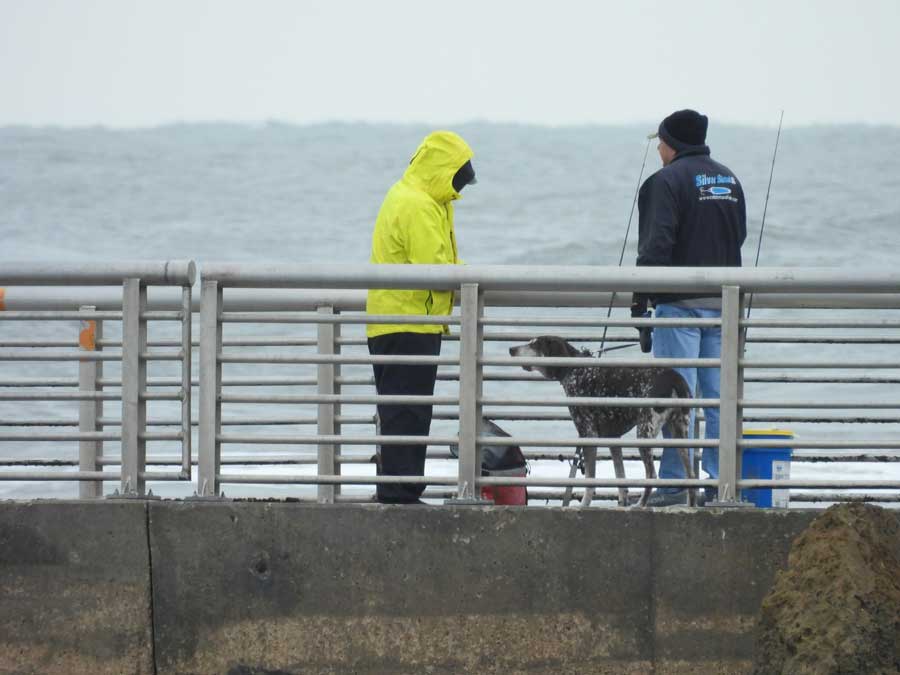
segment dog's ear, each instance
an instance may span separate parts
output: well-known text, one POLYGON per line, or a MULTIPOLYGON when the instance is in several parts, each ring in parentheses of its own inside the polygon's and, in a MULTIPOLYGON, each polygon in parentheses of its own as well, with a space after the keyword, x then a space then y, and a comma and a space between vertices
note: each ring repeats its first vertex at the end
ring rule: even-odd
POLYGON ((549 356, 550 355, 557 357, 574 357, 579 355, 578 351, 572 345, 562 338, 556 337, 552 337, 550 340, 551 347, 549 356))

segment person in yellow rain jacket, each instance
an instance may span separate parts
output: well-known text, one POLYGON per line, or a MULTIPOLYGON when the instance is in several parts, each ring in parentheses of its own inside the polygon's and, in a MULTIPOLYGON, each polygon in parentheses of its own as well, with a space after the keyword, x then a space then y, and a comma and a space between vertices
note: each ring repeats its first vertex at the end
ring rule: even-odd
MULTIPOLYGON (((403 176, 387 193, 376 220, 372 241, 371 264, 459 264, 454 227, 453 203, 465 186, 476 182, 471 160, 474 153, 461 137, 450 131, 437 131, 428 135, 419 146, 403 176)), ((371 355, 440 355, 441 335, 448 330, 444 324, 367 324, 368 347, 371 355)), ((453 291, 373 289, 368 292, 367 313, 373 315, 450 315, 453 305, 453 291)), ((373 364, 376 388, 378 395, 433 396, 437 370, 437 365, 373 364)), ((378 405, 379 435, 429 435, 432 415, 432 405, 378 405)), ((424 476, 426 445, 384 445, 381 449, 378 475, 424 476)), ((377 485, 377 500, 382 503, 419 503, 425 484, 397 484, 377 485)))

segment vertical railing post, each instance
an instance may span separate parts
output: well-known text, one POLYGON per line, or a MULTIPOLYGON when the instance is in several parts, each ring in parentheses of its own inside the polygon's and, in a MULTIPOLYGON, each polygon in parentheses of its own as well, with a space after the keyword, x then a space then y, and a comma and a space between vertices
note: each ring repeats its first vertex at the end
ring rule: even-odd
POLYGON ((182 330, 181 341, 182 361, 181 384, 181 415, 182 455, 181 478, 185 480, 190 480, 192 471, 192 424, 191 420, 192 384, 192 290, 191 286, 184 286, 182 290, 182 330))
POLYGON ((462 284, 461 293, 461 310, 459 384, 459 453, 457 501, 479 501, 478 481, 481 473, 481 450, 476 441, 481 426, 482 408, 483 373, 480 361, 483 351, 483 326, 481 322, 484 306, 483 295, 477 284, 462 284))
MULTIPOLYGON (((103 412, 103 401, 100 399, 80 400, 79 407, 79 432, 100 432, 98 421, 103 412)), ((81 320, 79 335, 79 347, 81 351, 93 352, 101 349, 100 342, 102 338, 102 321, 86 318, 81 320)), ((79 390, 83 393, 101 391, 102 361, 86 361, 79 362, 79 390)), ((98 459, 103 455, 103 441, 80 440, 79 445, 79 470, 92 472, 101 470, 98 459)), ((102 496, 103 487, 100 481, 79 481, 79 497, 83 499, 96 498, 102 496)), ((95 306, 82 306, 79 310, 87 315, 94 314, 95 306)))
POLYGON ((199 388, 200 403, 199 410, 198 488, 197 493, 200 497, 219 496, 221 411, 221 399, 222 371, 219 357, 222 347, 222 327, 220 316, 223 303, 223 291, 216 280, 203 280, 201 284, 201 334, 200 341, 199 388))
POLYGON ((138 278, 125 279, 123 287, 122 346, 122 450, 121 489, 123 495, 144 495, 145 488, 146 441, 144 437, 146 429, 146 401, 144 397, 147 382, 146 363, 143 356, 147 348, 147 325, 144 316, 147 303, 147 286, 138 278))
POLYGON ((740 323, 741 313, 741 294, 738 286, 722 286, 722 319, 720 385, 719 470, 718 502, 740 501, 740 491, 738 487, 741 474, 741 455, 738 444, 739 440, 742 436, 742 410, 740 404, 743 394, 743 369, 740 363, 742 352, 740 323))
MULTIPOLYGON (((317 390, 319 395, 334 395, 336 391, 336 363, 320 363, 317 367, 317 390)), ((336 334, 336 323, 318 323, 317 328, 317 346, 319 355, 333 356, 336 352, 335 338, 336 334)), ((334 435, 336 431, 335 419, 336 415, 335 403, 319 403, 317 413, 317 427, 319 435, 334 435)), ((337 466, 335 454, 335 445, 331 443, 318 443, 318 474, 335 475, 337 466)), ((317 498, 318 503, 333 503, 337 491, 335 485, 319 484, 317 498)), ((319 306, 316 313, 327 316, 335 316, 333 306, 319 306)))

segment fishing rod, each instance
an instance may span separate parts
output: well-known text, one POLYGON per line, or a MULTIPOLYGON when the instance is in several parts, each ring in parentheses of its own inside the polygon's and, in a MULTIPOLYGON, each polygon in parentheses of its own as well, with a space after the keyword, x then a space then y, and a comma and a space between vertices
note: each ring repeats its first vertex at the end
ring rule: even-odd
MULTIPOLYGON (((622 265, 637 201, 651 141, 656 136, 652 134, 647 136, 647 140, 637 183, 635 190, 619 260, 618 267, 622 265)), ((583 449, 580 445, 575 451, 574 456, 570 463, 570 479, 574 478, 579 468, 584 472, 584 464, 583 449)), ((605 344, 608 328, 608 323, 604 328, 600 348, 597 352, 597 357, 601 357, 605 352, 634 346, 638 343, 633 343, 605 348, 605 344)), ((573 491, 572 485, 568 485, 565 489, 562 501, 563 507, 567 506, 571 500, 573 491)), ((611 295, 606 318, 610 318, 617 292, 613 291, 611 295)))
MULTIPOLYGON (((784 112, 782 109, 779 121, 774 149, 770 168, 770 172, 764 206, 754 265, 754 268, 758 267, 762 241, 763 240, 766 217, 773 177, 783 120, 784 112)), ((753 295, 751 292, 748 303, 746 318, 749 320, 752 308, 753 295)), ((743 335, 743 342, 746 343, 746 338, 749 327, 745 327, 743 335)))
MULTIPOLYGON (((617 267, 621 267, 623 262, 635 209, 637 203, 639 192, 651 140, 655 137, 655 133, 647 136, 647 141, 635 190, 622 247, 617 267)), ((604 348, 608 327, 605 324, 601 341, 601 345, 598 356, 604 352, 610 350, 604 348)), ((611 295, 606 318, 610 318, 617 292, 613 291, 611 295)))

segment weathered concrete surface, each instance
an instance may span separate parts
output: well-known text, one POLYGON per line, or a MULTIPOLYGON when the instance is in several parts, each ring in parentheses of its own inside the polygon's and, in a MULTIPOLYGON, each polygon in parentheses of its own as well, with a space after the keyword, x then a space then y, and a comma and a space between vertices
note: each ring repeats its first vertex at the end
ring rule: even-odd
POLYGON ((808 526, 818 512, 797 511, 703 509, 695 511, 658 510, 653 513, 653 539, 650 546, 653 557, 653 609, 654 659, 658 673, 742 673, 751 671, 757 618, 761 602, 774 583, 776 571, 784 567, 793 539, 808 526))
POLYGON ((812 520, 813 512, 650 511, 339 506, 328 507, 270 503, 163 503, 149 505, 157 666, 159 673, 507 673, 629 673, 748 672, 752 658, 754 618, 778 568, 784 565, 792 538, 812 520))
POLYGON ((683 510, 679 511, 443 508, 360 505, 316 506, 291 503, 143 502, 0 502, 0 673, 226 673, 232 675, 307 673, 742 673, 751 671, 756 615, 778 569, 784 566, 792 540, 817 512, 683 510))
POLYGON ((151 603, 145 502, 42 502, 0 502, 0 673, 29 673, 79 675, 109 674, 113 675, 154 673, 150 619, 151 603))

